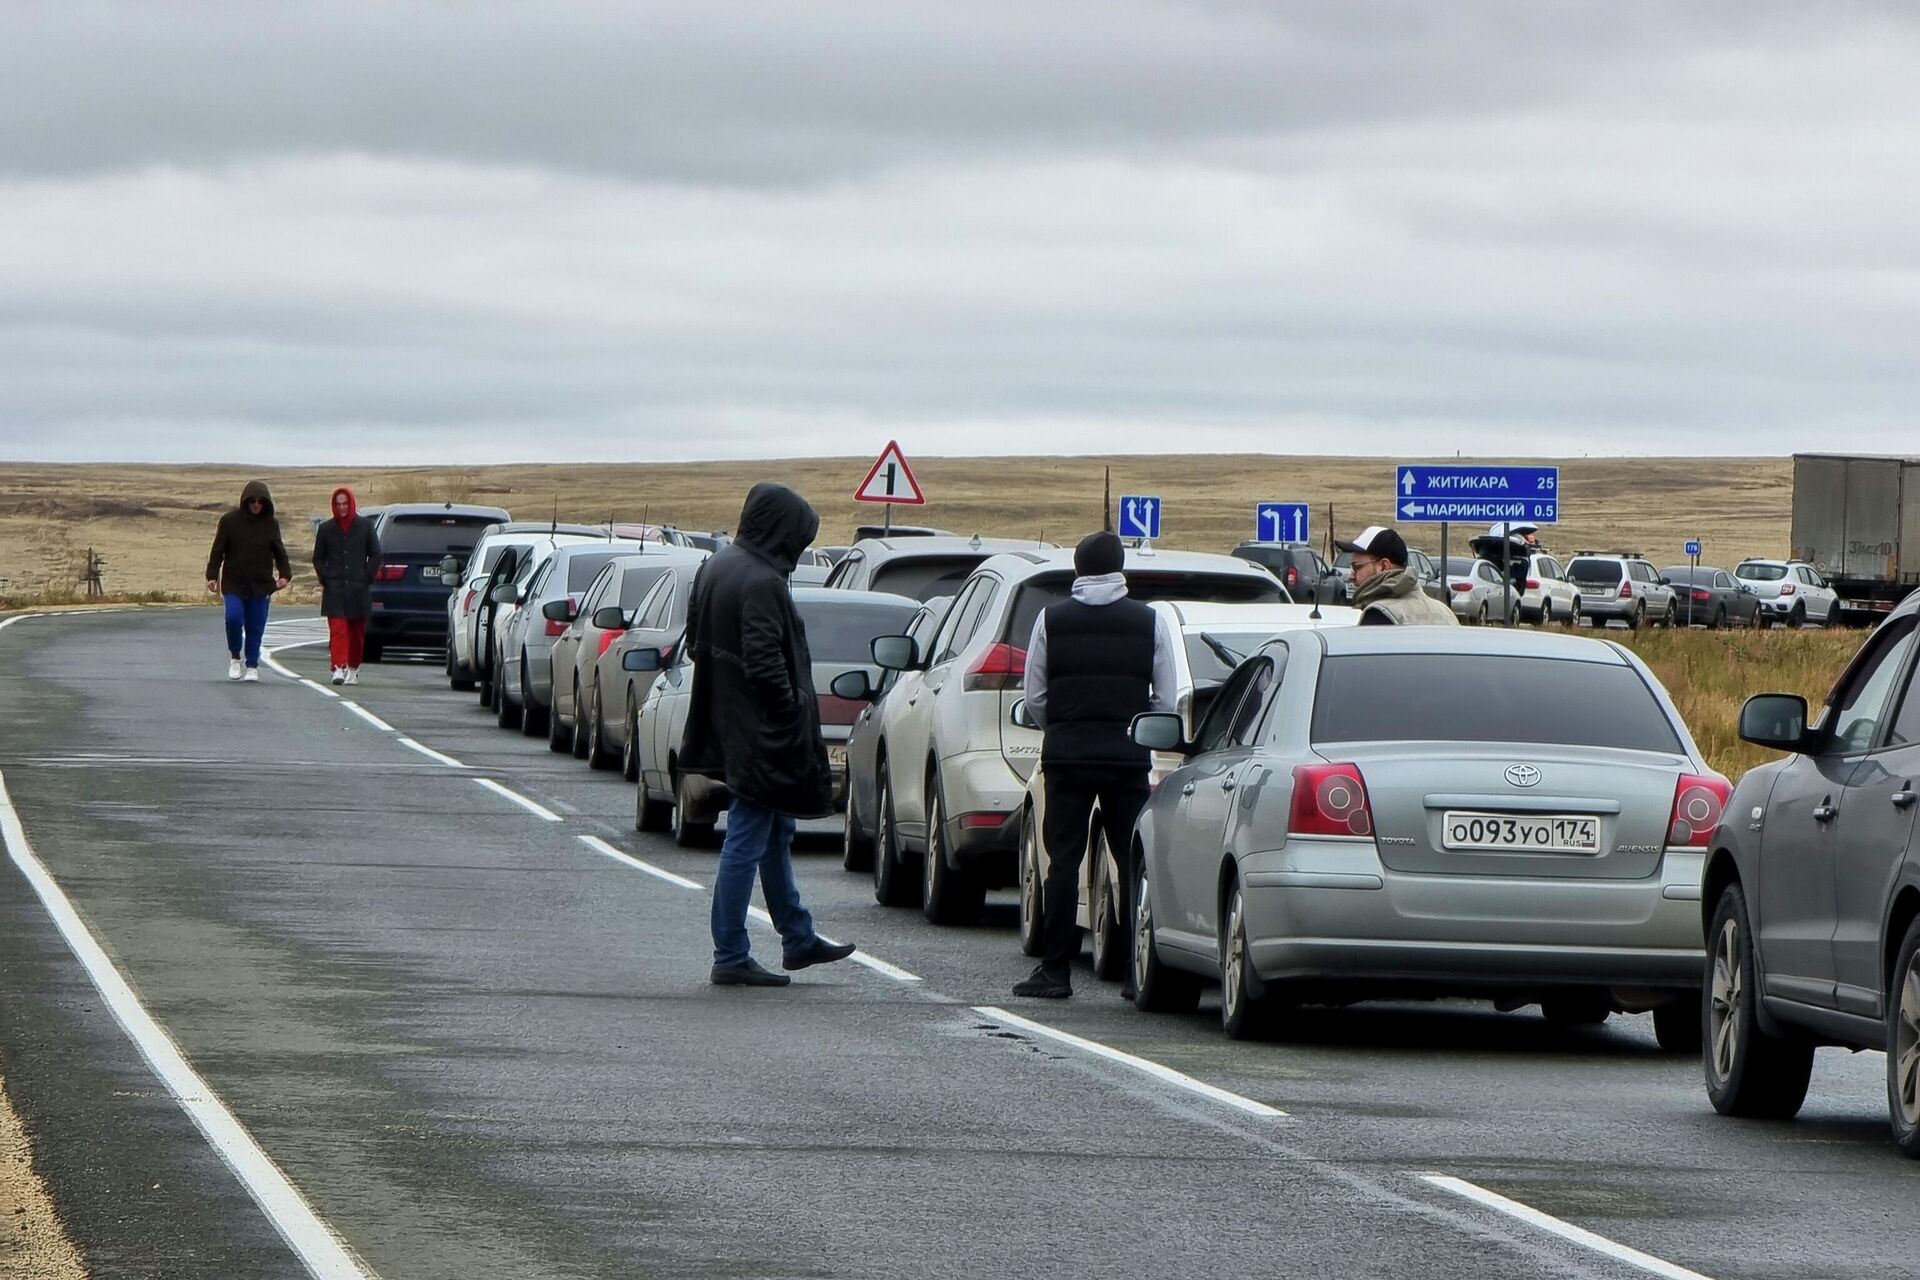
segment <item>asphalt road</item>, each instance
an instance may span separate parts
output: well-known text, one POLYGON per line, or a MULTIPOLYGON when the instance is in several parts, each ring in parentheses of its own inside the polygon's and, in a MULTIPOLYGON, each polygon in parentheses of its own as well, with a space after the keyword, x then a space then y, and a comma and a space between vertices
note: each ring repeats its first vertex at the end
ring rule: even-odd
MULTIPOLYGON (((1143 1016, 1083 968, 1072 1003, 1015 1002, 1006 988, 1025 972, 1006 894, 981 928, 943 929, 873 903, 867 878, 843 873, 829 826, 804 845, 800 884, 821 928, 916 978, 847 964, 807 972, 784 992, 708 986, 711 858, 632 831, 632 788, 494 722, 426 663, 373 666, 348 700, 272 672, 258 686, 228 683, 218 617, 199 610, 25 619, 0 632, 0 773, 32 852, 158 1030, 197 1075, 185 1107, 108 1005, 15 857, 0 860, 0 1064, 58 1209, 96 1277, 378 1276, 382 1277, 1565 1276, 1920 1276, 1920 1168, 1888 1146, 1881 1056, 1822 1052, 1807 1110, 1792 1124, 1737 1123, 1711 1113, 1695 1062, 1661 1055, 1644 1017, 1573 1033, 1471 1005, 1381 1005, 1312 1014, 1286 1043, 1230 1044, 1210 999, 1191 1017, 1143 1016), (980 1010, 996 1007, 1093 1043, 1072 1044, 980 1010), (249 1140, 271 1161, 266 1173, 232 1151, 249 1140), (277 1167, 289 1193, 260 1189, 277 1167), (310 1209, 322 1247, 298 1223, 310 1209)), ((290 670, 325 681, 324 648, 282 650, 290 670)), ((313 638, 313 623, 282 614, 273 643, 313 638)), ((772 930, 755 926, 761 957, 778 956, 772 930)))

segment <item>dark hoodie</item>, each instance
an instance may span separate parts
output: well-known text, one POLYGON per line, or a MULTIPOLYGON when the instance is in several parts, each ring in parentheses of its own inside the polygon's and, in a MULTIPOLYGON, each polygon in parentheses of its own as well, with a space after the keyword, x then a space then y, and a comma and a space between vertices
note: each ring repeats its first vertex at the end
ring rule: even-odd
MULTIPOLYGON (((372 609, 371 588, 382 555, 372 519, 357 514, 357 501, 351 490, 343 486, 334 491, 334 496, 345 494, 350 511, 345 521, 333 516, 322 522, 317 533, 312 560, 323 591, 322 616, 352 619, 369 617, 372 609)), ((333 498, 329 499, 329 513, 333 508, 333 498)))
POLYGON ((787 578, 818 531, 819 517, 800 495, 779 484, 761 483, 749 491, 734 542, 713 556, 698 573, 690 601, 686 647, 694 668, 686 727, 678 761, 684 771, 723 779, 733 794, 794 818, 824 817, 832 813, 832 779, 821 731, 804 628, 791 599, 787 578))
POLYGON ((223 594, 254 598, 271 595, 276 589, 276 578, 292 578, 292 566, 279 527, 270 490, 264 481, 255 480, 245 484, 239 505, 220 517, 205 573, 208 580, 218 580, 223 594), (255 496, 265 500, 261 512, 255 515, 245 503, 255 496))

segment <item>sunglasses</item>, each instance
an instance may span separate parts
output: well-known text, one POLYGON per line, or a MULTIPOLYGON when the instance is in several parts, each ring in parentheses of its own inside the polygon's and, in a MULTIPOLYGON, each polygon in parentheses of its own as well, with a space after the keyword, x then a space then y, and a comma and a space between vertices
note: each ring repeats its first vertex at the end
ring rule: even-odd
POLYGON ((264 506, 264 499, 255 498, 246 500, 248 506, 264 506))

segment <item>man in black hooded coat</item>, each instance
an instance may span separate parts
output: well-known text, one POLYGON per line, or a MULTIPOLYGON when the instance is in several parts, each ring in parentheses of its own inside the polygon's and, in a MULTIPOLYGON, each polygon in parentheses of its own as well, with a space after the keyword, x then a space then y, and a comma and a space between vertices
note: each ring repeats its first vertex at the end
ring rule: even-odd
POLYGON ((797 819, 832 814, 832 777, 820 726, 804 627, 792 601, 787 579, 819 528, 818 516, 799 494, 779 484, 761 483, 746 498, 735 541, 709 559, 695 578, 685 639, 694 674, 679 762, 683 771, 723 779, 731 794, 715 885, 711 921, 715 950, 711 980, 718 985, 785 986, 791 979, 765 969, 751 958, 746 920, 755 874, 783 942, 783 968, 791 971, 846 958, 855 947, 821 940, 800 900, 789 853, 797 819))

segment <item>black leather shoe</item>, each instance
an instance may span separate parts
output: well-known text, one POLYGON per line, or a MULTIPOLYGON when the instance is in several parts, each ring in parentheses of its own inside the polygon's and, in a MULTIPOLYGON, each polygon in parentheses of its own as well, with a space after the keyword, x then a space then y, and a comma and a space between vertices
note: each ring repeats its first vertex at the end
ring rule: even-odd
POLYGON ((749 957, 742 964, 726 966, 716 965, 711 970, 710 979, 713 985, 730 986, 782 987, 790 985, 791 977, 768 970, 749 957))
POLYGON ((1024 997, 1057 999, 1070 997, 1073 992, 1068 978, 1051 974, 1041 967, 1035 969, 1030 976, 1013 986, 1011 994, 1024 997))
POLYGON ((807 949, 783 956, 782 967, 790 971, 798 971, 815 965, 836 962, 851 956, 857 950, 854 944, 830 943, 823 939, 816 937, 807 949))

